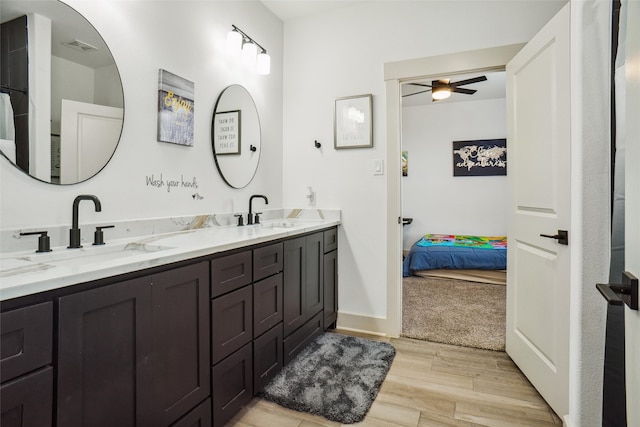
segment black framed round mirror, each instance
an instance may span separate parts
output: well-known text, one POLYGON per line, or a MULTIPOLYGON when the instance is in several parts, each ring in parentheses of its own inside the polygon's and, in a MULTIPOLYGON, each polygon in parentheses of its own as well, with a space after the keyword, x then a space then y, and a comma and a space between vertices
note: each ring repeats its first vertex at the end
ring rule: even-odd
POLYGON ((2 0, 0 19, 3 40, 10 40, 13 47, 9 50, 2 44, 2 70, 0 74, 0 105, 6 118, 10 113, 14 120, 5 120, 0 129, 0 151, 5 158, 23 172, 40 181, 56 184, 73 184, 87 180, 102 170, 114 153, 120 138, 124 116, 124 98, 120 75, 112 55, 100 34, 80 13, 59 0, 2 0))
POLYGON ((211 135, 214 158, 218 170, 225 183, 234 188, 244 188, 251 182, 256 173, 259 162, 261 150, 261 132, 259 118, 256 106, 249 92, 242 85, 231 85, 224 89, 218 98, 214 110, 211 135))

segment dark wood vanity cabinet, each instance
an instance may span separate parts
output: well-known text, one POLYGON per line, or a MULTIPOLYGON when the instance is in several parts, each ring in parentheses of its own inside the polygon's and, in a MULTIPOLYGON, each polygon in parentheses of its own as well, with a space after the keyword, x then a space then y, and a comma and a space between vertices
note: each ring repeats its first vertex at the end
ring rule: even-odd
POLYGON ((1 320, 0 401, 2 426, 144 426, 201 427, 222 426, 266 386, 271 379, 317 335, 337 320, 337 228, 332 228, 297 237, 259 245, 243 250, 211 255, 172 268, 165 266, 142 273, 132 273, 119 280, 115 278, 80 285, 77 291, 67 289, 28 299, 26 303, 4 305, 1 320))
POLYGON ((210 394, 209 357, 209 279, 208 263, 204 262, 61 297, 59 303, 58 343, 57 426, 168 426, 177 421, 207 398, 210 394))
POLYGON ((47 302, 5 312, 0 315, 0 376, 1 380, 0 391, 0 426, 7 427, 51 426, 53 410, 53 370, 52 366, 53 330, 53 303, 47 302))

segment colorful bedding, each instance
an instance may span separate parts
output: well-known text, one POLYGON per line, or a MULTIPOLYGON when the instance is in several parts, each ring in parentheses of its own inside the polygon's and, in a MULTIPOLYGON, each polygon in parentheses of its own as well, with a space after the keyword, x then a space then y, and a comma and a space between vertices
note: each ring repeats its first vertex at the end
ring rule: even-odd
POLYGON ((403 277, 413 275, 415 271, 438 269, 471 269, 502 270, 506 269, 507 240, 504 236, 493 237, 485 236, 427 234, 413 245, 403 264, 403 277))
POLYGON ((472 247, 482 249, 502 249, 506 250, 507 246, 506 236, 496 236, 492 237, 482 236, 460 235, 430 234, 427 234, 415 244, 422 247, 433 246, 472 247))

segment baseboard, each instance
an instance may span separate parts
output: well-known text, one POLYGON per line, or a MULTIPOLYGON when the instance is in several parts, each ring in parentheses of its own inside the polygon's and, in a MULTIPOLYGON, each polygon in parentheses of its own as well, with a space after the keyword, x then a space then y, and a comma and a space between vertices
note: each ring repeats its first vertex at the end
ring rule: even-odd
POLYGON ((386 336, 386 329, 387 319, 378 317, 366 316, 348 313, 340 312, 338 314, 337 326, 341 329, 349 330, 377 335, 381 335, 386 336))

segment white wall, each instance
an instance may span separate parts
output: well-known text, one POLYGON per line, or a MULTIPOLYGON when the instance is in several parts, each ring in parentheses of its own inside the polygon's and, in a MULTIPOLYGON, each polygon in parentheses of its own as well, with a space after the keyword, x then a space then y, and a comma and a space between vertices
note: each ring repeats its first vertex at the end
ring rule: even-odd
POLYGON ((258 1, 229 2, 225 1, 98 1, 66 0, 68 4, 84 15, 99 31, 108 45, 118 65, 124 88, 125 117, 121 141, 110 163, 95 177, 83 183, 67 186, 56 186, 36 181, 21 173, 4 159, 0 157, 1 215, 1 228, 7 230, 46 228, 50 225, 70 224, 72 200, 79 194, 95 194, 102 202, 102 213, 95 213, 90 205, 81 206, 81 221, 108 223, 115 220, 202 214, 206 213, 247 211, 249 195, 256 193, 268 195, 272 207, 282 207, 282 65, 283 24, 258 1), (246 189, 234 190, 225 184, 216 170, 210 143, 210 125, 215 102, 222 89, 231 84, 242 84, 252 93, 261 119, 262 141, 261 161, 254 181, 246 189), (156 141, 158 72, 161 67, 195 83, 195 146, 190 148, 156 141), (261 76, 230 60, 224 50, 226 34, 236 24, 264 46, 272 57, 272 69, 270 76, 261 76), (165 179, 184 176, 185 180, 197 179, 197 191, 204 199, 194 199, 192 188, 174 189, 170 191, 146 185, 146 176, 162 174, 165 179))
POLYGON ((119 79, 120 79, 117 68, 113 65, 109 65, 95 70, 95 77, 96 85, 94 89, 95 97, 94 102, 100 105, 110 106, 119 108, 123 108, 123 100, 119 95, 116 89, 119 85, 119 79))
POLYGON ((62 98, 87 103, 94 103, 95 95, 95 73, 93 69, 59 57, 51 56, 51 76, 52 80, 51 95, 51 116, 52 122, 51 131, 56 134, 60 134, 61 106, 62 98))
POLYGON ((408 176, 402 178, 403 217, 413 217, 413 223, 404 227, 403 249, 408 249, 426 233, 461 234, 492 236, 507 235, 506 219, 507 215, 507 176, 453 177, 452 141, 506 138, 506 103, 503 99, 497 99, 406 107, 402 108, 402 149, 408 152, 408 176))
POLYGON ((284 151, 284 205, 296 206, 303 202, 307 186, 313 186, 317 193, 317 206, 342 208, 343 224, 339 236, 340 312, 381 319, 386 316, 386 203, 386 176, 373 176, 373 160, 400 161, 386 158, 385 125, 385 86, 383 78, 383 64, 388 62, 525 42, 543 26, 565 2, 524 0, 515 2, 491 1, 359 2, 355 5, 285 22, 284 151), (336 97, 373 93, 374 148, 369 149, 333 150, 333 105, 336 97), (323 144, 320 150, 313 146, 314 138, 323 144))

